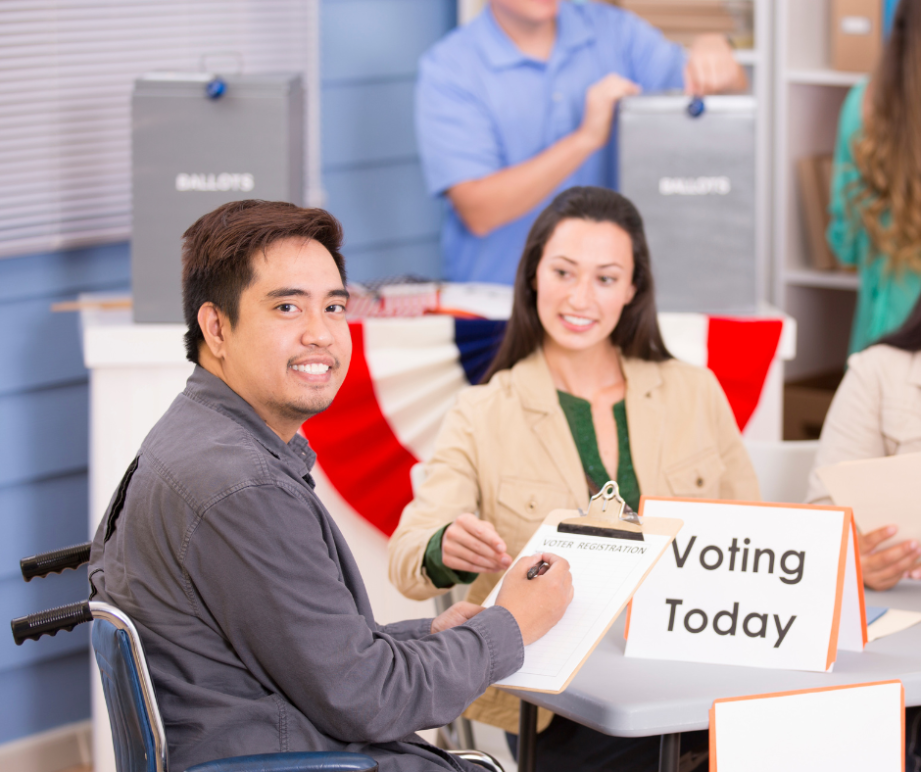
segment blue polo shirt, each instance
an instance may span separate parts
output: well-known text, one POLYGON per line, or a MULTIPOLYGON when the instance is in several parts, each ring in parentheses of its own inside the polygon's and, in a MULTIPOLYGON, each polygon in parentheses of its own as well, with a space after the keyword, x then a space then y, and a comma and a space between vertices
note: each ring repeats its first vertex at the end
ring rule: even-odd
MULTIPOLYGON (((416 130, 428 192, 439 197, 455 184, 482 177, 530 159, 579 127, 583 116, 585 94, 589 86, 613 72, 640 84, 646 93, 683 87, 684 48, 665 39, 659 31, 633 14, 606 4, 561 2, 558 19, 557 40, 547 63, 524 55, 497 24, 489 6, 476 19, 446 36, 421 58, 416 93, 416 130)), ((559 191, 575 185, 617 186, 616 138, 613 131, 608 145, 595 153, 535 210, 481 238, 468 231, 449 203, 441 240, 447 279, 454 281, 485 281, 512 284, 528 231, 536 216, 559 191)))

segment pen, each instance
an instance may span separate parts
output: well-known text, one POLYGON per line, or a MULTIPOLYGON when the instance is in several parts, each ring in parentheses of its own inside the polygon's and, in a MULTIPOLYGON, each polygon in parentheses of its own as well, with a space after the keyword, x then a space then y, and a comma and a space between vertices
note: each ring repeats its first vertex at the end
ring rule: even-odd
POLYGON ((542 560, 527 571, 527 579, 530 580, 545 573, 550 568, 550 564, 542 560))

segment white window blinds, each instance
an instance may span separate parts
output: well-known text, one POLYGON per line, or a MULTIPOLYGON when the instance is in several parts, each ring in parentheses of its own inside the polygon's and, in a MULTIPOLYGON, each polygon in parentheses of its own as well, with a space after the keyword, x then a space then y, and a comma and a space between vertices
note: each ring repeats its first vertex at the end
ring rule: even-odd
POLYGON ((1 0, 0 5, 0 257, 130 238, 130 95, 134 78, 153 70, 235 72, 242 66, 243 72, 295 71, 303 73, 307 99, 306 202, 319 201, 318 0, 35 0, 1 0))

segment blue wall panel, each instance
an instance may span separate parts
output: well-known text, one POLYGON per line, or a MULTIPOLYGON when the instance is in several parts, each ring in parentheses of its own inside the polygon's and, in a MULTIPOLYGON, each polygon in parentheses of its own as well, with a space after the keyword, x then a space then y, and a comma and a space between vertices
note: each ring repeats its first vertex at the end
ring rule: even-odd
POLYGON ((68 475, 0 488, 0 533, 4 534, 0 542, 0 580, 13 576, 19 577, 19 562, 21 558, 49 550, 81 543, 87 540, 88 516, 88 488, 87 475, 82 471, 68 475))
POLYGON ((88 444, 88 387, 85 381, 72 385, 0 397, 0 425, 3 429, 0 445, 0 487, 85 470, 87 464, 88 444))
POLYGON ((52 301, 48 297, 17 302, 13 301, 0 304, 0 330, 17 332, 0 335, 0 361, 6 364, 0 371, 0 395, 49 385, 70 383, 87 376, 83 361, 80 339, 79 315, 75 313, 53 313, 50 308, 52 301))
MULTIPOLYGON (((5 742, 62 725, 90 718, 90 656, 87 642, 83 650, 25 668, 0 671, 0 743, 5 742)), ((23 645, 42 645, 29 641, 23 645)))
POLYGON ((346 247, 365 247, 375 244, 430 237, 438 233, 441 213, 441 204, 426 194, 419 165, 414 162, 376 167, 371 166, 326 173, 324 179, 328 198, 327 207, 343 222, 346 247))
POLYGON ((76 296, 78 292, 126 288, 130 280, 129 244, 117 243, 57 252, 36 254, 25 257, 0 260, 0 303, 9 300, 23 300, 33 298, 57 298, 61 296, 76 296))
MULTIPOLYGON (((123 291, 129 287, 129 245, 122 243, 0 260, 0 379, 0 563, 0 619, 4 620, 87 598, 86 569, 24 583, 17 569, 20 557, 87 540, 88 379, 82 363, 77 313, 52 314, 49 306, 56 300, 75 298, 80 292, 123 291)), ((0 743, 89 717, 89 627, 16 647, 8 633, 0 638, 0 743)))
POLYGON ((321 29, 321 72, 324 84, 337 80, 382 79, 415 75, 418 58, 448 30, 453 27, 456 20, 456 3, 448 0, 324 0, 322 6, 321 29))
POLYGON ((441 272, 440 242, 439 237, 428 237, 416 242, 405 241, 395 245, 377 245, 364 249, 345 250, 345 255, 349 281, 361 282, 386 276, 394 276, 412 274, 428 278, 437 278, 441 272))
POLYGON ((324 168, 328 171, 338 167, 386 161, 415 159, 417 152, 413 123, 413 104, 414 78, 389 82, 362 83, 325 87, 322 98, 322 139, 324 168))
POLYGON ((82 360, 79 314, 73 312, 57 313, 51 311, 51 303, 75 298, 80 292, 127 291, 129 287, 129 245, 122 243, 72 251, 37 255, 0 261, 0 341, 0 395, 40 387, 69 383, 87 376, 82 360))
POLYGON ((414 273, 438 278, 442 272, 437 241, 442 219, 442 204, 426 194, 413 131, 413 96, 418 58, 454 26, 457 12, 455 0, 324 0, 322 7, 322 49, 323 173, 328 208, 343 222, 350 275, 358 280, 414 273))

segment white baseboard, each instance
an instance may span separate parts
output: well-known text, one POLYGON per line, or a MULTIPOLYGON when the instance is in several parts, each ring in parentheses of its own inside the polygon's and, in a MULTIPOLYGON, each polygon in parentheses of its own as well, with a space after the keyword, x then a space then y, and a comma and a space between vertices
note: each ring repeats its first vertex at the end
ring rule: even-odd
POLYGON ((91 719, 59 727, 0 745, 0 770, 16 770, 16 772, 58 772, 72 767, 92 765, 92 724, 91 719))

